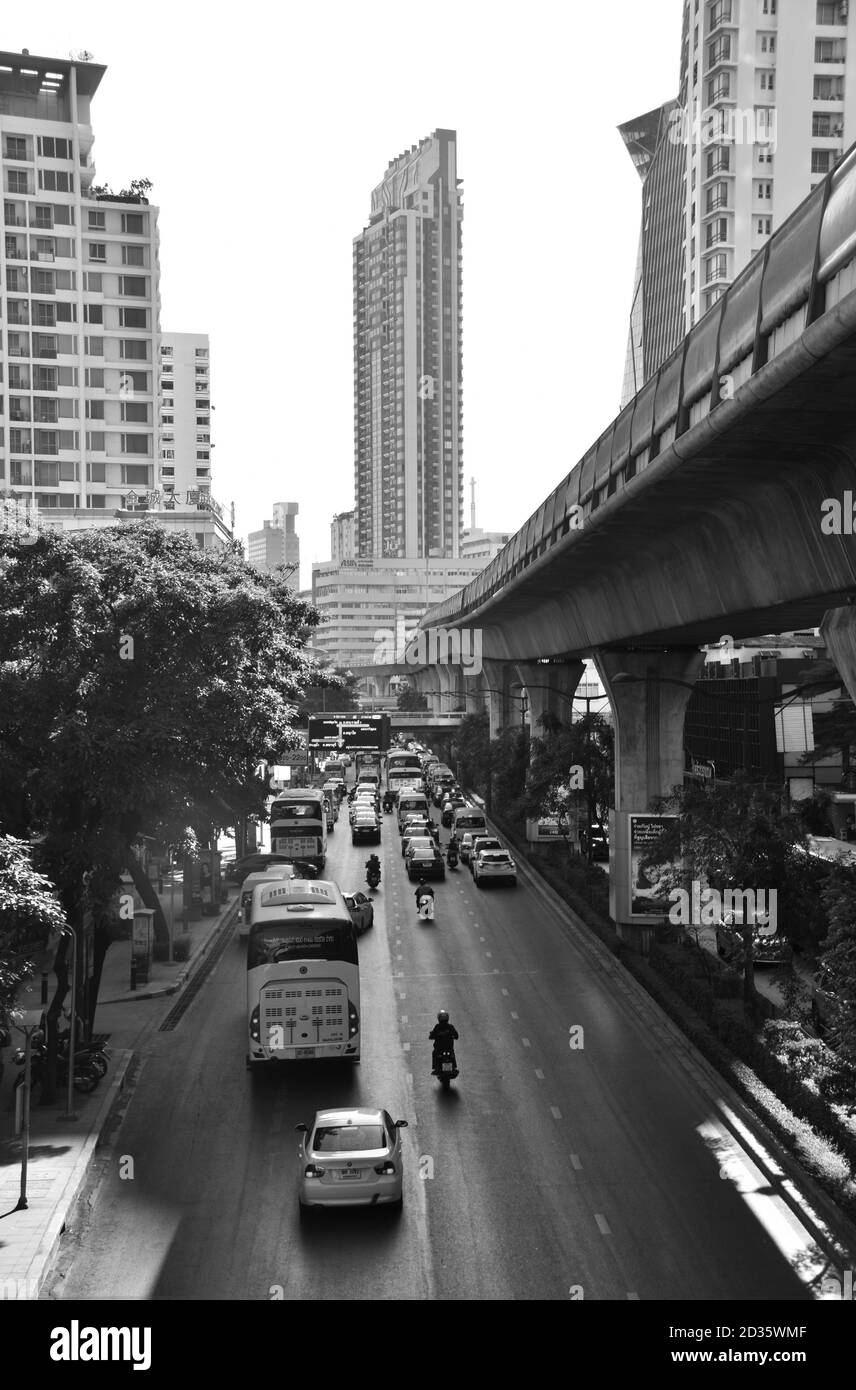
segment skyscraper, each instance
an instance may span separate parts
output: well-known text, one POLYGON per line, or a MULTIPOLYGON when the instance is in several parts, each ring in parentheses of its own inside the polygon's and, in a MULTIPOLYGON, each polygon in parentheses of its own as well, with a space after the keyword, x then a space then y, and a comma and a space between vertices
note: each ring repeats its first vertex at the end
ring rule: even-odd
POLYGON ((654 111, 620 128, 636 164, 639 158, 633 129, 648 126, 648 154, 643 173, 643 216, 634 300, 638 323, 632 323, 623 402, 655 371, 690 329, 717 301, 737 275, 856 138, 856 100, 853 71, 848 72, 848 43, 856 43, 856 20, 846 0, 684 0, 678 105, 654 111))
POLYGON ((461 206, 454 131, 439 129, 390 162, 383 180, 372 193, 370 221, 353 245, 356 551, 358 559, 458 557, 462 517, 461 206))
POLYGON ((267 572, 280 565, 294 566, 294 572, 289 581, 295 589, 299 588, 300 543, 295 528, 295 518, 298 512, 298 504, 291 502, 274 503, 272 519, 263 521, 263 530, 250 533, 248 539, 248 561, 267 572))

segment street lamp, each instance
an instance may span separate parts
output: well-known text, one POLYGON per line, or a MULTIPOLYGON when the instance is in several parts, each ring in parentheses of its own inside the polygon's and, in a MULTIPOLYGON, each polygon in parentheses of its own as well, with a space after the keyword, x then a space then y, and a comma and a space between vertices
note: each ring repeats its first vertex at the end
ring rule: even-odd
POLYGON ((31 1043, 32 1035, 43 1027, 42 1010, 27 1010, 22 1022, 13 1024, 16 1029, 25 1035, 24 1078, 20 1089, 22 1109, 21 1114, 22 1158, 19 1199, 14 1210, 28 1210, 27 1185, 29 1146, 31 1077, 32 1071, 32 1058, 31 1043))

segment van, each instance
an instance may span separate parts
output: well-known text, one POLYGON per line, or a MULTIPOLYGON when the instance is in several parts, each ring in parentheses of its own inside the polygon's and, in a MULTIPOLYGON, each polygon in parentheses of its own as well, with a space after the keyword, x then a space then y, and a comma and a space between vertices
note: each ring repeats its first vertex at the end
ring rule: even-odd
POLYGON ((484 812, 473 806, 469 806, 456 809, 451 832, 460 839, 466 833, 475 834, 479 832, 487 834, 487 826, 484 812))
POLYGON ((421 814, 430 819, 429 801, 423 792, 409 789, 403 789, 398 800, 398 820, 399 832, 401 832, 408 815, 421 814))
POLYGON ((379 790, 381 779, 379 774, 375 768, 370 769, 360 768, 357 777, 357 781, 360 785, 372 783, 379 790))

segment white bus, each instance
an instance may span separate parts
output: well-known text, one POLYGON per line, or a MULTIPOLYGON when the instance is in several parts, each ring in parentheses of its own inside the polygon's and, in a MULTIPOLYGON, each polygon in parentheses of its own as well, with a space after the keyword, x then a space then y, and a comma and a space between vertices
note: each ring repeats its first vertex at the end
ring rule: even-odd
POLYGON ((248 1067, 252 1070, 280 1061, 325 1058, 360 1061, 360 994, 356 928, 338 885, 328 881, 294 879, 258 886, 254 889, 247 954, 248 1067))
POLYGON ((328 820, 324 805, 324 794, 319 788, 289 790, 279 794, 270 809, 271 839, 271 853, 285 855, 290 859, 307 862, 322 870, 326 862, 328 835, 328 820))

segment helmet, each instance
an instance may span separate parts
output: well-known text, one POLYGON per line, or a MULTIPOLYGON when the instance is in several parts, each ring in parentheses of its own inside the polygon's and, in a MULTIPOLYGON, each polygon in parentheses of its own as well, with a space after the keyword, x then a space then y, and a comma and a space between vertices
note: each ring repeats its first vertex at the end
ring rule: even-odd
POLYGON ((448 1011, 442 1010, 437 1013, 437 1019, 439 1023, 447 1023, 449 1020, 449 1016, 448 1011))

